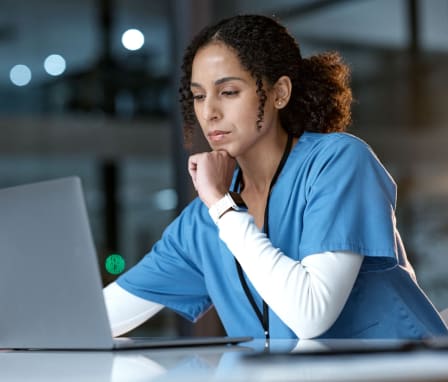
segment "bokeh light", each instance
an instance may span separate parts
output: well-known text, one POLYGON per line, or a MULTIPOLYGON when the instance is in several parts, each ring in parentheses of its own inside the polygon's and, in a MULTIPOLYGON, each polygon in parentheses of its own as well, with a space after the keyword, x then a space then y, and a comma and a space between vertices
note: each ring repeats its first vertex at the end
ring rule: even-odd
POLYGON ((145 39, 143 34, 140 30, 136 29, 129 29, 123 33, 121 41, 124 47, 129 50, 134 51, 139 49, 143 46, 145 39))
POLYGON ((10 79, 13 84, 20 87, 28 85, 31 80, 32 76, 31 70, 30 70, 28 66, 20 64, 18 64, 13 67, 10 72, 10 79))
POLYGON ((178 199, 177 193, 175 189, 166 189, 158 191, 154 196, 154 200, 156 207, 160 210, 164 211, 173 210, 177 207, 178 199))
POLYGON ((51 54, 45 59, 44 64, 44 68, 46 72, 50 75, 54 76, 58 76, 65 72, 66 66, 66 62, 64 58, 60 55, 56 54, 51 54))
POLYGON ((115 254, 111 254, 106 258, 105 263, 105 267, 107 272, 113 275, 117 275, 123 272, 125 268, 126 264, 124 258, 120 254, 114 253, 115 254))

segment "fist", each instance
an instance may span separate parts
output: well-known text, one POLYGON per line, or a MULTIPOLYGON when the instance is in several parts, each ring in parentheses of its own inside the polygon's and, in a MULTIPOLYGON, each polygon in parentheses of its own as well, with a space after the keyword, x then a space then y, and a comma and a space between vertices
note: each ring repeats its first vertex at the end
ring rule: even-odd
POLYGON ((188 164, 188 169, 195 188, 202 201, 209 207, 224 196, 229 190, 234 170, 237 162, 226 151, 218 150, 219 151, 206 152, 192 155, 189 159, 188 164))

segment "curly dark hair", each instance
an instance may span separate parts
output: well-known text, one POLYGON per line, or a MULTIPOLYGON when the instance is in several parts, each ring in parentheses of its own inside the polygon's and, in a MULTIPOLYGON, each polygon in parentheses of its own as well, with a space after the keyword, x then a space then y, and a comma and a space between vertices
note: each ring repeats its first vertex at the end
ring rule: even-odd
POLYGON ((266 96, 263 80, 268 86, 274 84, 282 76, 288 76, 292 83, 292 92, 288 105, 279 112, 281 125, 287 132, 298 137, 305 131, 326 133, 346 130, 351 122, 351 113, 352 93, 349 84, 350 70, 337 52, 329 52, 302 59, 299 45, 286 28, 270 17, 258 15, 241 15, 222 20, 216 24, 205 28, 195 37, 185 51, 182 67, 183 73, 179 89, 184 125, 185 141, 189 142, 194 128, 198 123, 194 112, 193 99, 190 87, 193 60, 198 50, 211 43, 220 42, 224 44, 235 52, 244 68, 252 75, 256 82, 259 105, 257 127, 263 120, 263 114, 266 96))

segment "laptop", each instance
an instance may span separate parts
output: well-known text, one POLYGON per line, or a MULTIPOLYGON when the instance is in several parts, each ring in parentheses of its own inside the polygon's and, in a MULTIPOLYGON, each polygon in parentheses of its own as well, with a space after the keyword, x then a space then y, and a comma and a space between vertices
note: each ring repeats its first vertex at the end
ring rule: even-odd
POLYGON ((80 179, 76 177, 67 177, 8 188, 0 190, 0 349, 102 350, 233 344, 250 340, 250 337, 208 337, 112 338, 102 291, 102 285, 96 252, 91 232, 80 179))

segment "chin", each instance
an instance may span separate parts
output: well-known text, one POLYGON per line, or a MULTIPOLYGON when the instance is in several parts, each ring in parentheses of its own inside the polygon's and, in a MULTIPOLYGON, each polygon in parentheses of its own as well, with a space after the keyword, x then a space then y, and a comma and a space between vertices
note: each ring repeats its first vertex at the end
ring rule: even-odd
POLYGON ((232 149, 230 145, 226 144, 209 143, 210 147, 215 151, 220 151, 218 150, 226 151, 229 155, 233 156, 232 153, 233 150, 232 149))
POLYGON ((227 146, 223 146, 219 149, 226 151, 230 157, 235 158, 238 154, 239 153, 237 149, 236 151, 236 148, 229 145, 225 145, 227 146))

